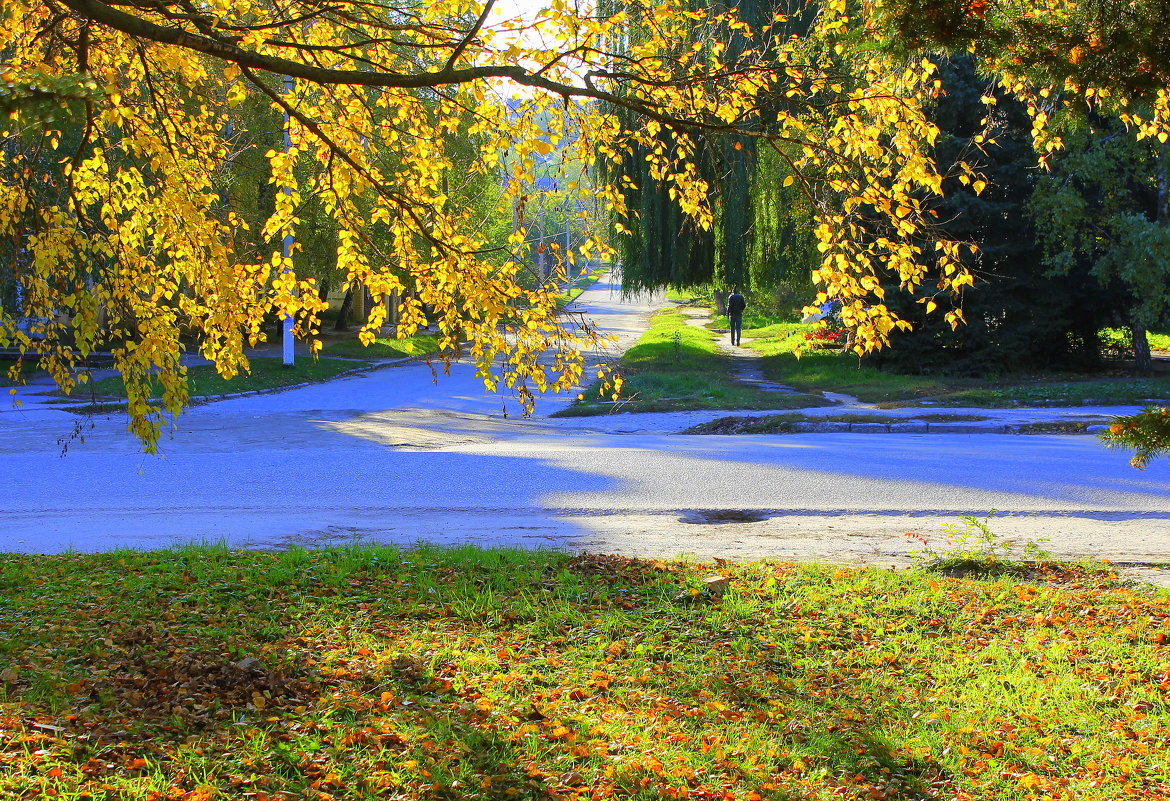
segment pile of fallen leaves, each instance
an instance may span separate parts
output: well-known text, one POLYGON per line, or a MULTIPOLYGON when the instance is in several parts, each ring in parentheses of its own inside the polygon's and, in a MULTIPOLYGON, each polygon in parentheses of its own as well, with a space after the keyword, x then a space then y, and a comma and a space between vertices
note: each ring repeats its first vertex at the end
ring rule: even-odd
POLYGON ((299 798, 1096 799, 1153 798, 1170 796, 1170 610, 1164 597, 1099 568, 1046 566, 1026 577, 948 578, 928 573, 758 563, 705 565, 517 551, 364 549, 252 553, 195 547, 166 553, 0 558, 0 798, 126 799, 299 798), (726 593, 701 590, 713 573, 732 579, 726 593))

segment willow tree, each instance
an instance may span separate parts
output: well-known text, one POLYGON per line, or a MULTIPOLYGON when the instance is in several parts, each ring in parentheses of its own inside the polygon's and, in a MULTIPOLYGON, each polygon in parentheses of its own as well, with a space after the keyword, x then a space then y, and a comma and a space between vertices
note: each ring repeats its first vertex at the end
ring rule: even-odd
MULTIPOLYGON (((775 105, 787 105, 785 97, 774 93, 762 99, 751 132, 712 133, 701 138, 693 158, 698 174, 710 189, 715 224, 703 228, 682 214, 671 196, 671 188, 653 179, 644 147, 627 152, 620 162, 609 166, 612 172, 633 178, 623 184, 624 197, 632 219, 616 240, 623 260, 623 279, 627 290, 673 286, 690 287, 712 283, 727 286, 758 284, 763 254, 782 246, 774 237, 785 213, 775 205, 786 170, 778 167, 770 150, 768 133, 776 118, 775 105)), ((835 60, 832 51, 816 53, 808 40, 820 3, 815 0, 740 0, 734 3, 714 3, 721 8, 732 4, 742 25, 705 41, 680 42, 680 48, 708 47, 719 52, 742 50, 749 45, 752 30, 765 43, 759 55, 766 60, 776 42, 784 42, 789 53, 803 48, 804 59, 824 69, 835 60)), ((627 28, 614 46, 620 50, 634 50, 642 38, 642 26, 627 28)), ((811 123, 816 104, 802 97, 793 109, 811 123)), ((611 7, 636 9, 639 5, 614 0, 611 7)), ((692 0, 691 7, 697 11, 712 5, 700 0, 692 0)), ((617 109, 620 119, 629 117, 617 109)))
MULTIPOLYGON (((381 299, 405 288, 400 331, 422 322, 421 303, 433 308, 445 345, 465 340, 487 386, 509 386, 529 400, 531 389, 564 390, 580 380, 582 342, 558 324, 552 286, 526 287, 520 279, 524 229, 514 231, 504 258, 484 240, 482 209, 452 201, 452 175, 495 175, 505 186, 496 213, 509 215, 533 179, 535 155, 571 148, 582 161, 638 155, 646 180, 662 187, 688 227, 709 232, 717 220, 700 157, 713 135, 776 146, 796 187, 836 196, 836 204, 818 207, 814 231, 821 261, 815 275, 825 296, 841 298, 860 349, 880 348, 900 321, 883 303, 883 280, 892 274, 903 290, 918 290, 929 265, 941 277, 932 291, 957 291, 970 282, 955 241, 923 239, 930 220, 922 200, 942 185, 928 152, 937 132, 922 110, 936 84, 932 62, 873 52, 854 61, 856 80, 844 81, 797 37, 785 34, 783 13, 765 25, 747 23, 731 8, 697 8, 688 0, 627 4, 608 12, 555 0, 532 20, 501 20, 487 3, 452 0, 263 3, 256 0, 151 0, 126 5, 90 0, 10 0, 0 13, 0 105, 11 113, 0 154, 0 233, 16 244, 8 268, 22 288, 26 314, 39 320, 40 338, 29 337, 9 312, 0 316, 0 345, 36 352, 64 389, 72 387, 74 361, 105 337, 127 384, 132 430, 151 446, 165 418, 186 404, 179 324, 196 329, 201 352, 227 377, 247 367, 244 348, 258 339, 266 312, 290 316, 311 340, 321 305, 314 287, 278 249, 261 255, 235 246, 237 239, 276 242, 299 231, 298 206, 310 194, 333 221, 340 272, 381 299), (287 120, 291 146, 265 153, 276 196, 257 237, 216 188, 232 155, 231 110, 256 95, 287 120), (475 161, 456 170, 448 141, 456 131, 478 143, 475 161), (148 399, 151 376, 163 385, 161 407, 148 399), (61 193, 48 198, 37 187, 59 179, 61 193)), ((821 6, 814 23, 821 46, 841 49, 854 25, 842 0, 821 6)), ((618 175, 593 191, 620 219, 633 213, 623 192, 634 176, 618 175)), ((368 340, 384 319, 377 305, 361 335, 368 340)), ((606 249, 596 238, 582 246, 586 256, 606 249)))

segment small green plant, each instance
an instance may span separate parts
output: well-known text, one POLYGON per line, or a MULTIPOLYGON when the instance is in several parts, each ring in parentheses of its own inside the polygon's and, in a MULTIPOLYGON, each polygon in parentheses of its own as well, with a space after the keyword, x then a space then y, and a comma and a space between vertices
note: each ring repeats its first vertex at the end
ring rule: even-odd
POLYGON ((922 544, 922 548, 910 552, 910 556, 918 565, 928 569, 951 573, 978 573, 991 575, 1026 572, 1030 563, 1051 561, 1052 553, 1039 546, 1048 539, 1030 540, 1023 546, 1022 559, 1012 558, 1012 544, 999 538, 991 529, 989 522, 997 510, 992 509, 982 518, 972 515, 961 516, 958 523, 950 523, 943 526, 946 536, 946 548, 937 551, 926 536, 907 531, 906 537, 922 544))

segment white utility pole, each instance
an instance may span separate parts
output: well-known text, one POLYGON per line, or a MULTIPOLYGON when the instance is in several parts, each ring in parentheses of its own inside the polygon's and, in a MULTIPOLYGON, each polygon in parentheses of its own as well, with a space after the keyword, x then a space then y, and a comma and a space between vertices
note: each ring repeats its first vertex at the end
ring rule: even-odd
MULTIPOLYGON (((294 350, 293 319, 285 314, 282 318, 282 335, 283 365, 287 367, 293 366, 295 359, 294 350)), ((284 115, 284 147, 286 153, 291 150, 290 117, 287 110, 284 115)), ((294 240, 290 232, 284 237, 282 251, 283 255, 286 260, 291 258, 294 240)), ((284 80, 285 98, 291 97, 294 86, 292 76, 285 76, 284 80)), ((283 191, 287 195, 291 195, 291 189, 286 186, 283 191)))
POLYGON ((571 268, 571 263, 569 257, 571 246, 571 220, 575 213, 577 205, 575 201, 571 204, 568 192, 565 198, 565 247, 563 261, 565 268, 566 277, 573 278, 570 274, 571 268), (571 207, 572 213, 570 211, 571 207))

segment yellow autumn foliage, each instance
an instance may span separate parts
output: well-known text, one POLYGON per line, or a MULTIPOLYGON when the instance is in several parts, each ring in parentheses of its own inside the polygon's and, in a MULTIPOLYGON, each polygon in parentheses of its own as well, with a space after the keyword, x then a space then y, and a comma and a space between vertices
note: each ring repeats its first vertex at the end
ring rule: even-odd
MULTIPOLYGON (((78 357, 106 342, 127 382, 132 430, 151 448, 167 415, 178 414, 188 400, 180 360, 184 327, 225 377, 248 368, 244 349, 260 340, 266 314, 292 316, 300 336, 312 338, 322 306, 313 282, 300 277, 278 243, 298 234, 300 207, 309 196, 320 202, 338 231, 337 264, 351 285, 367 288, 376 301, 362 337, 369 338, 386 320, 383 299, 402 292, 402 333, 422 324, 422 303, 432 308, 445 347, 464 341, 488 387, 509 386, 531 404, 531 388, 564 392, 580 382, 585 333, 567 331, 556 319, 556 286, 526 282, 521 230, 511 237, 507 254, 491 250, 480 211, 452 202, 451 185, 469 176, 451 150, 456 131, 478 144, 470 174, 495 177, 503 187, 498 216, 525 204, 543 159, 612 160, 636 147, 647 153, 648 172, 700 228, 715 224, 710 192, 695 166, 704 137, 736 132, 777 148, 818 206, 819 301, 837 297, 859 352, 883 346, 894 329, 907 326, 880 299, 891 278, 906 291, 955 292, 972 282, 958 244, 933 235, 928 200, 943 184, 930 153, 938 132, 924 110, 938 89, 930 60, 899 60, 879 52, 845 53, 837 38, 855 26, 843 0, 823 3, 811 34, 799 37, 752 29, 731 11, 698 11, 687 2, 626 3, 614 12, 555 0, 531 19, 511 18, 476 0, 418 0, 412 4, 232 0, 128 5, 88 0, 8 0, 0 13, 0 100, 9 113, 0 154, 0 235, 20 244, 12 266, 28 316, 42 320, 41 340, 30 338, 11 316, 0 315, 0 346, 38 351, 62 388, 71 389, 78 357), (267 151, 275 204, 260 233, 276 245, 261 255, 238 245, 244 226, 220 190, 237 154, 233 133, 245 100, 257 96, 287 118, 291 147, 267 151), (44 95, 69 105, 73 137, 27 99, 44 95), (159 408, 148 398, 153 374, 164 388, 159 408), (67 81, 89 87, 79 95, 52 88, 67 81), (46 194, 44 184, 59 173, 63 185, 46 194)), ((588 190, 615 218, 630 220, 620 186, 595 181, 588 190)), ((597 236, 581 250, 604 257, 613 251, 597 236)))

